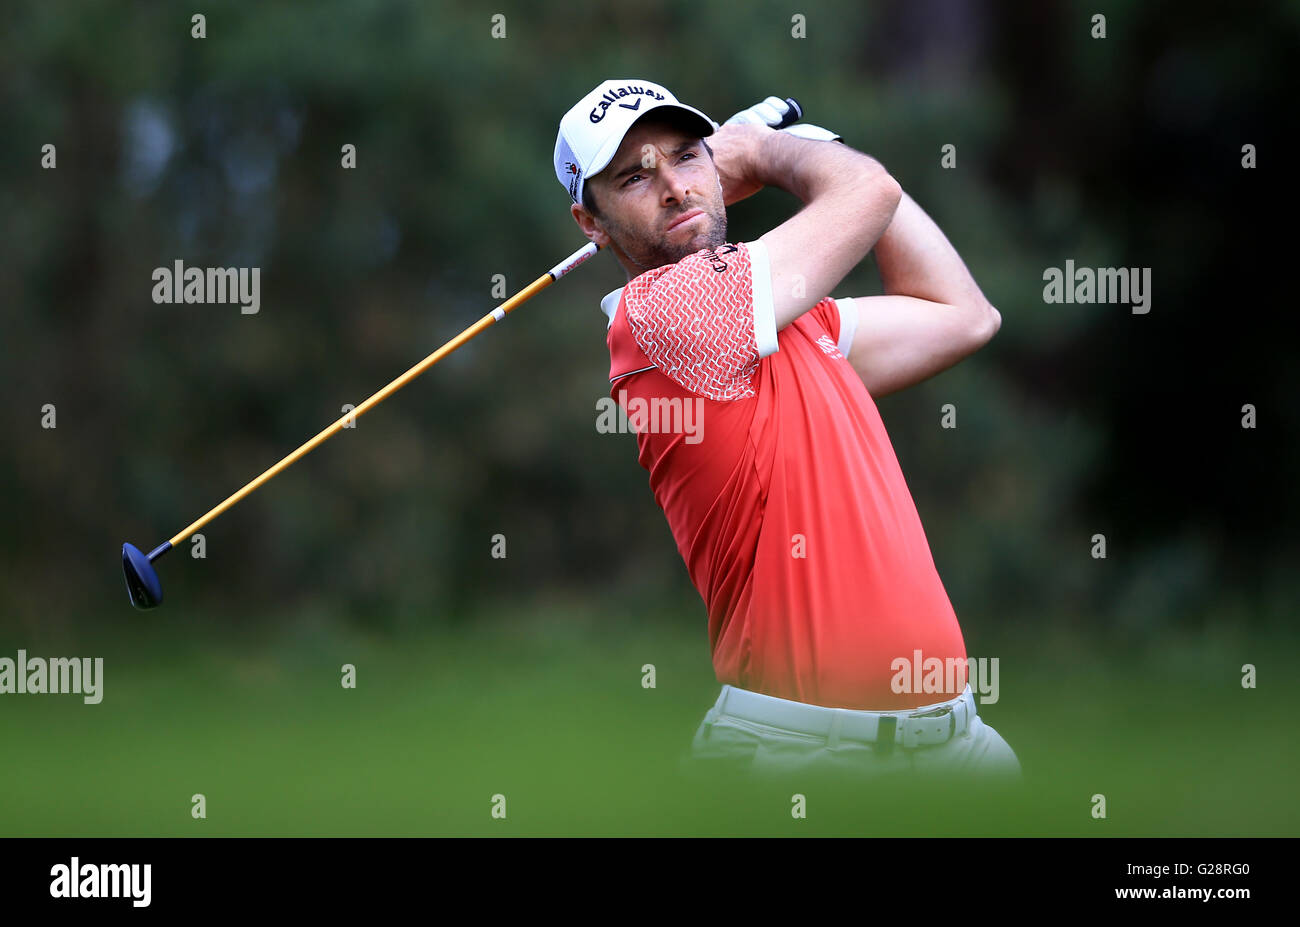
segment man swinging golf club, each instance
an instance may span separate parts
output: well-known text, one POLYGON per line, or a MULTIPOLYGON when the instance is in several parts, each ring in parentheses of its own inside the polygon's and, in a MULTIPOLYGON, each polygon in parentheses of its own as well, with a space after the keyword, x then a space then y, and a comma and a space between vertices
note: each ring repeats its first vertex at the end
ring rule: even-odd
POLYGON ((735 760, 755 772, 810 768, 911 774, 930 770, 1019 775, 1019 763, 1005 741, 979 718, 966 676, 964 640, 873 397, 900 390, 944 370, 987 343, 1001 321, 942 232, 877 161, 815 126, 776 130, 793 105, 773 97, 720 126, 658 85, 644 80, 604 80, 561 119, 554 155, 555 174, 570 195, 572 216, 588 239, 616 256, 629 281, 601 301, 608 323, 611 395, 616 400, 702 402, 699 436, 638 428, 639 457, 692 580, 707 606, 709 639, 721 694, 696 734, 692 752, 697 759, 735 760), (766 186, 783 188, 805 204, 792 218, 750 242, 728 239, 726 208, 766 186), (874 248, 886 296, 831 299, 833 288, 874 248), (897 686, 900 665, 918 657, 961 668, 938 693, 897 686))

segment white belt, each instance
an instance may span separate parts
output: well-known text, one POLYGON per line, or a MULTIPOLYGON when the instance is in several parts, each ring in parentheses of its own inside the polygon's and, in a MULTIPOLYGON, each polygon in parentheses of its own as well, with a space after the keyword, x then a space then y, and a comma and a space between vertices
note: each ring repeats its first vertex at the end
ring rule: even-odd
POLYGON ((709 725, 724 716, 826 739, 830 747, 841 741, 861 742, 885 747, 895 744, 908 748, 941 744, 968 731, 977 709, 968 683, 961 696, 945 702, 908 710, 879 712, 825 707, 778 698, 726 685, 706 720, 709 725))

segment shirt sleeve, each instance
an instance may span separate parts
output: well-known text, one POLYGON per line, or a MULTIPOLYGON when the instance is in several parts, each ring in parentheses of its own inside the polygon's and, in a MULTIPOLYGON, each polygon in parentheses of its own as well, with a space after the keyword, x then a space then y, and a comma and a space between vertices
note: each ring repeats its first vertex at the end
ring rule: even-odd
POLYGON ((778 350, 769 264, 765 245, 758 240, 700 251, 672 265, 643 274, 629 283, 624 292, 624 306, 629 327, 640 349, 661 372, 685 388, 707 398, 726 401, 753 396, 753 380, 760 360, 778 350))
POLYGON ((807 314, 833 341, 837 341, 840 328, 840 311, 837 307, 837 301, 827 297, 817 303, 807 314))
POLYGON ((844 357, 848 357, 858 325, 858 306, 853 298, 841 297, 833 298, 827 297, 820 301, 809 313, 836 344, 837 348, 844 357))
POLYGON ((848 359, 857 328, 859 319, 858 306, 854 298, 840 297, 832 300, 837 311, 838 331, 831 331, 832 336, 836 338, 838 350, 848 359))

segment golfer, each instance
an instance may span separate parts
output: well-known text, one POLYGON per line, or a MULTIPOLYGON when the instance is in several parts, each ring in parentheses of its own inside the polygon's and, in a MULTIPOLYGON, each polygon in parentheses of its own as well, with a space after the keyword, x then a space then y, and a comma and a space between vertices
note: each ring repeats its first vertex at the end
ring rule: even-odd
POLYGON ((726 760, 758 773, 808 769, 910 776, 925 771, 1019 775, 1019 763, 1005 741, 979 718, 965 672, 965 642, 874 400, 944 371, 989 341, 1001 321, 944 235, 877 161, 811 126, 808 138, 752 121, 718 127, 700 111, 680 103, 665 87, 643 80, 607 80, 583 97, 561 120, 553 163, 583 234, 615 255, 629 281, 601 301, 608 323, 611 395, 626 411, 632 403, 697 409, 693 434, 663 427, 666 415, 637 427, 639 457, 692 580, 707 606, 709 642, 721 694, 696 733, 691 755, 699 761, 726 760), (728 239, 726 207, 766 186, 783 188, 805 204, 792 218, 753 241, 728 239), (830 298, 845 275, 874 250, 886 296, 830 298), (939 690, 914 691, 899 669, 918 658, 962 669, 939 690))

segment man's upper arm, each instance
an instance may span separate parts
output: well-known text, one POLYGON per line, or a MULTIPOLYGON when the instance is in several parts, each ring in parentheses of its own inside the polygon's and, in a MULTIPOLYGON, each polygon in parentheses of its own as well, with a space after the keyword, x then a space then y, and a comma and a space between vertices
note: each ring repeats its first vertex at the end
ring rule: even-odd
POLYGON ((922 381, 952 366, 989 341, 1000 325, 1000 315, 991 307, 967 308, 901 295, 835 299, 840 311, 839 347, 861 378, 873 397, 886 395, 922 381))
POLYGON ((723 401, 744 398, 753 394, 753 378, 761 358, 778 350, 767 248, 760 242, 725 245, 692 255, 675 264, 639 276, 625 287, 623 298, 628 324, 639 348, 662 373, 685 388, 707 398, 723 401))

